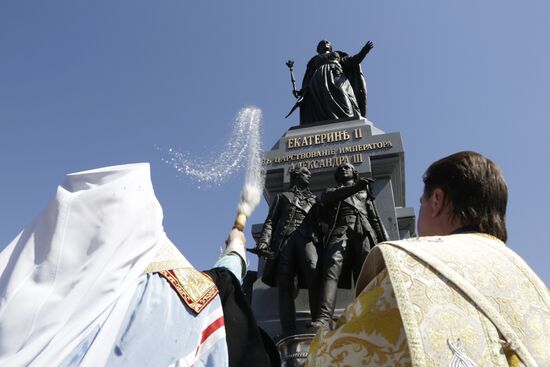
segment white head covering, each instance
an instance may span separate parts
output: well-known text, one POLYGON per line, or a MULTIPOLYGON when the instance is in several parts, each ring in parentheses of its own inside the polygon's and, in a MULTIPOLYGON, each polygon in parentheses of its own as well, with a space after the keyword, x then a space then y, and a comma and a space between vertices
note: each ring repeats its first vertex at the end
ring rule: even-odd
POLYGON ((150 178, 149 164, 143 163, 102 168, 68 175, 43 213, 17 236, 0 254, 0 366, 55 366, 96 327, 102 326, 84 361, 84 365, 96 366, 103 365, 111 349, 134 291, 137 280, 154 256, 161 242, 166 240, 162 225, 162 210, 155 196, 150 178))

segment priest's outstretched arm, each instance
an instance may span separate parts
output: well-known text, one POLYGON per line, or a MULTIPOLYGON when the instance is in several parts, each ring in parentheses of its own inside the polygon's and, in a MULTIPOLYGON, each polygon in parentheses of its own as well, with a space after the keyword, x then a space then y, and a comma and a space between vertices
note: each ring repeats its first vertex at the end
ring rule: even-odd
POLYGON ((226 239, 227 248, 215 264, 214 268, 222 267, 228 269, 242 284, 242 280, 247 270, 247 265, 245 247, 246 240, 242 231, 234 228, 229 234, 227 241, 226 239))

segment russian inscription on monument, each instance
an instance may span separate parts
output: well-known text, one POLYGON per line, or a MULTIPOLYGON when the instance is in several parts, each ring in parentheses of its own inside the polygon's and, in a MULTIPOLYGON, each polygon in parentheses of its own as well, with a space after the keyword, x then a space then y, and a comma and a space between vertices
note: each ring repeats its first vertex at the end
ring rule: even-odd
POLYGON ((290 163, 292 166, 305 167, 311 170, 326 168, 336 167, 345 162, 355 164, 359 164, 363 162, 365 152, 390 150, 394 145, 391 139, 379 140, 369 139, 363 136, 363 131, 360 127, 348 130, 342 130, 287 138, 284 142, 284 154, 276 155, 266 154, 262 162, 267 169, 275 168, 279 165, 290 163))

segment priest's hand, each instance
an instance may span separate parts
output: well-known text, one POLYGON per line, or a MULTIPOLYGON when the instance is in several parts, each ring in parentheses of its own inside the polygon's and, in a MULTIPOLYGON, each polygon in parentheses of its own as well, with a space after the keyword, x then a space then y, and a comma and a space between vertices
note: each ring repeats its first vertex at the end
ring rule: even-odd
POLYGON ((233 242, 239 242, 244 246, 246 242, 246 240, 245 236, 243 232, 235 228, 233 228, 229 234, 227 240, 225 241, 226 245, 228 245, 233 242))

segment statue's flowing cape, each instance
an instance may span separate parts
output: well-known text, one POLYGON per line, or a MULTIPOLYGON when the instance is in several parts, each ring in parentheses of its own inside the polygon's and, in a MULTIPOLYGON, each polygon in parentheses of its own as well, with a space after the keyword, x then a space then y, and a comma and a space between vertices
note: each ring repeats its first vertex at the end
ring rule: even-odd
POLYGON ((371 366, 509 366, 550 366, 550 297, 544 284, 518 256, 493 237, 479 234, 457 234, 443 237, 428 237, 385 243, 374 248, 365 263, 357 285, 357 298, 338 322, 334 330, 319 333, 312 345, 310 366, 349 364, 371 366))
POLYGON ((56 366, 89 335, 98 324, 102 325, 82 364, 86 366, 100 366, 105 364, 135 290, 136 281, 157 253, 160 245, 166 238, 162 226, 162 210, 153 192, 148 164, 132 164, 69 174, 43 213, 17 236, 0 254, 0 366, 56 366))

